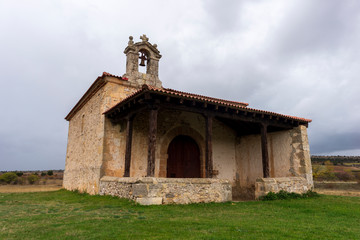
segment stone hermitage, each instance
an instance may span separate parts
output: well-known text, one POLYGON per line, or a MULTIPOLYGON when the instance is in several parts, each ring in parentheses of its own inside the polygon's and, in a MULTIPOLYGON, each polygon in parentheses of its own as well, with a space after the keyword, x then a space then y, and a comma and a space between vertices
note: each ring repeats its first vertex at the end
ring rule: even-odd
POLYGON ((126 73, 122 76, 113 75, 105 72, 97 78, 65 118, 69 123, 68 141, 63 186, 69 190, 77 190, 91 194, 106 194, 131 199, 141 204, 183 204, 201 202, 223 202, 235 199, 254 199, 264 195, 271 191, 277 192, 281 190, 302 193, 313 188, 313 183, 307 130, 308 124, 311 120, 267 111, 250 108, 247 103, 225 100, 164 88, 159 78, 159 61, 161 57, 158 45, 149 43, 149 38, 143 35, 140 42, 134 42, 131 35, 124 51, 126 55, 126 73), (146 73, 139 72, 139 64, 146 67, 146 73))

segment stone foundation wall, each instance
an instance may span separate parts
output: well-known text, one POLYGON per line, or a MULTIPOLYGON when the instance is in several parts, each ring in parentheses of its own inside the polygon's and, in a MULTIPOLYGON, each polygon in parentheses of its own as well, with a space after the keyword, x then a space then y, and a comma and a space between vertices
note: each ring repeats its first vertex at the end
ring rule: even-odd
POLYGON ((219 179, 213 179, 195 178, 191 179, 173 178, 149 178, 151 177, 135 178, 131 177, 127 178, 121 178, 105 176, 100 179, 100 195, 110 195, 133 200, 143 205, 160 204, 183 204, 207 202, 224 202, 232 200, 232 193, 230 181, 219 179))
POLYGON ((313 185, 308 183, 307 179, 302 177, 285 177, 281 178, 260 178, 256 180, 255 187, 255 198, 257 199, 260 197, 265 195, 270 192, 278 192, 282 190, 289 192, 304 193, 313 188, 313 185))

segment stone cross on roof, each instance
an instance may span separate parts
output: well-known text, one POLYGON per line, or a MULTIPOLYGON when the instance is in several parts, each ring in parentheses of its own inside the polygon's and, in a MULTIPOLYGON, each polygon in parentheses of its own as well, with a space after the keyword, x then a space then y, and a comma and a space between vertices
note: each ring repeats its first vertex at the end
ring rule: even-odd
POLYGON ((147 38, 145 34, 144 33, 141 37, 140 35, 140 40, 141 38, 143 42, 147 42, 149 40, 148 36, 147 38))

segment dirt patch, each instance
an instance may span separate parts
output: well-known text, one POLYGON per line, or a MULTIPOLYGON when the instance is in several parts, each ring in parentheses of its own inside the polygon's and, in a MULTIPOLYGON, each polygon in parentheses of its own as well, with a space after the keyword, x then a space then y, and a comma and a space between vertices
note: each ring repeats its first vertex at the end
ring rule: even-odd
POLYGON ((7 193, 26 192, 35 192, 50 191, 54 191, 58 190, 62 188, 62 180, 56 179, 52 179, 52 180, 45 184, 44 183, 40 184, 26 185, 16 185, 12 184, 4 185, 0 185, 0 193, 7 193))
POLYGON ((355 196, 360 197, 360 191, 354 191, 342 190, 336 189, 338 190, 322 189, 315 189, 316 192, 320 194, 330 195, 347 196, 355 196))
POLYGON ((322 182, 316 181, 314 183, 315 191, 321 194, 331 195, 348 196, 360 196, 360 184, 356 182, 351 182, 331 181, 326 181, 322 182))

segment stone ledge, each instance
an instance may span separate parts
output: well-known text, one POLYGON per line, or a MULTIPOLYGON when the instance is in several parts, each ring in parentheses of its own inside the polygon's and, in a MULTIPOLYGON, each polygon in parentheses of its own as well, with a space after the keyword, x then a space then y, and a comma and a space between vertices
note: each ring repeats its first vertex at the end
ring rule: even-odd
POLYGON ((138 203, 141 205, 161 205, 162 203, 162 198, 160 197, 154 197, 152 198, 137 198, 136 201, 138 203))
POLYGON ((113 182, 134 183, 183 183, 202 184, 217 183, 224 184, 228 184, 231 182, 230 181, 223 179, 200 178, 166 178, 144 177, 121 177, 103 176, 100 180, 100 181, 105 182, 113 182))
POLYGON ((304 193, 308 191, 309 190, 313 189, 313 185, 308 182, 306 178, 300 177, 284 177, 280 178, 260 178, 256 180, 255 187, 255 198, 257 199, 262 196, 263 196, 270 192, 278 192, 282 190, 289 192, 304 193))
POLYGON ((105 176, 100 179, 100 195, 111 195, 134 200, 140 204, 146 205, 157 204, 182 204, 206 202, 224 202, 232 200, 232 190, 230 182, 228 180, 218 179, 194 178, 153 178, 149 177, 137 178, 122 178, 105 176))

